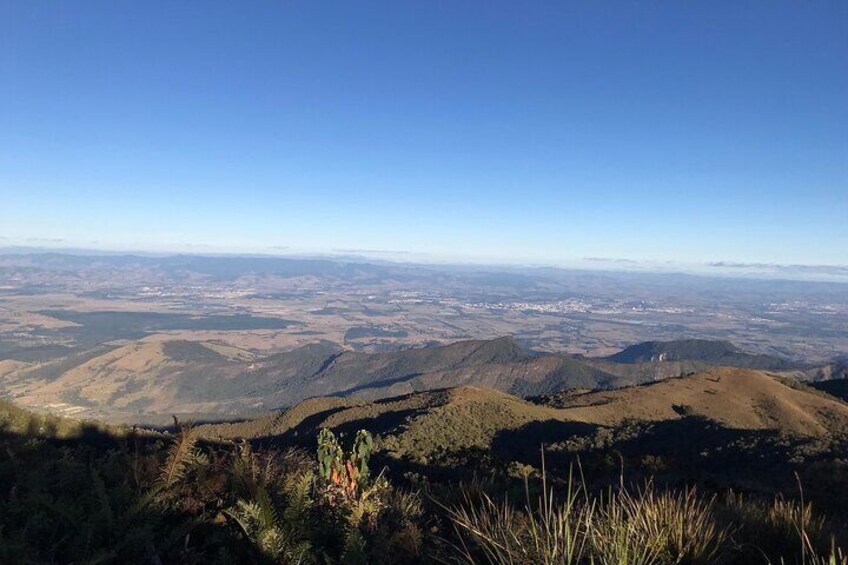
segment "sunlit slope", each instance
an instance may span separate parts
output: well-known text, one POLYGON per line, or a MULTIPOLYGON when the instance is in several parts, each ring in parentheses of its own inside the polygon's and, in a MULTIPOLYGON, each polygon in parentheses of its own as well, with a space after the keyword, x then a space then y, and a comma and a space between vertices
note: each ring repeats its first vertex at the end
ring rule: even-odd
POLYGON ((564 441, 576 430, 587 433, 592 430, 619 428, 625 424, 670 422, 697 419, 733 430, 759 431, 766 430, 797 438, 844 437, 848 431, 848 404, 814 390, 759 371, 727 368, 717 368, 685 377, 612 391, 554 395, 532 402, 490 388, 469 386, 411 394, 368 403, 335 398, 313 399, 300 404, 288 411, 249 422, 204 427, 203 432, 213 437, 282 439, 311 438, 322 426, 350 432, 364 427, 382 435, 386 451, 397 456, 423 460, 441 453, 474 449, 490 450, 494 439, 507 437, 509 433, 532 428, 538 431, 531 437, 540 444, 564 441))
POLYGON ((455 388, 417 393, 366 403, 334 398, 310 399, 281 414, 241 423, 203 426, 203 433, 212 437, 235 438, 312 438, 322 426, 352 432, 361 427, 391 437, 390 441, 399 451, 435 450, 454 451, 473 447, 486 448, 495 434, 506 429, 516 429, 531 422, 550 419, 567 420, 567 415, 561 410, 535 404, 505 393, 486 387, 463 386, 455 388))
MULTIPOLYGON (((31 411, 9 401, 0 399, 0 435, 17 435, 27 437, 31 439, 41 438, 69 439, 97 433, 107 434, 114 437, 123 436, 130 432, 130 428, 126 426, 115 426, 95 421, 80 420, 31 411)), ((145 436, 155 433, 144 429, 145 436)))
MULTIPOLYGON (((253 355, 243 350, 222 344, 178 340, 162 342, 136 342, 95 352, 100 354, 73 357, 56 362, 35 365, 6 376, 18 402, 32 406, 50 406, 60 403, 81 408, 103 407, 112 410, 155 412, 180 411, 211 411, 218 408, 225 397, 242 388, 234 383, 250 364, 253 355), (203 394, 195 395, 194 390, 201 390, 203 394)), ((236 393, 235 400, 242 400, 241 395, 236 393)))
POLYGON ((548 402, 562 408, 573 420, 608 426, 619 425, 629 420, 642 421, 664 421, 689 416, 706 418, 729 428, 750 430, 771 429, 803 435, 821 436, 832 430, 848 430, 848 406, 834 398, 819 394, 800 385, 790 386, 793 382, 758 371, 726 367, 712 369, 686 377, 669 379, 652 384, 611 391, 599 391, 581 395, 563 395, 548 402))

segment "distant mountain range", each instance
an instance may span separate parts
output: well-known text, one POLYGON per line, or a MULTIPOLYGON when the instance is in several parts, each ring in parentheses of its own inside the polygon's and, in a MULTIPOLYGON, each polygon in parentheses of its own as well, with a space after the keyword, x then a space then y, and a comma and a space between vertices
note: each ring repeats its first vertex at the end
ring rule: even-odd
POLYGON ((675 377, 719 365, 768 370, 808 381, 844 377, 846 364, 837 361, 824 367, 801 366, 781 358, 746 353, 728 342, 697 340, 641 343, 605 359, 528 351, 508 337, 498 339, 462 341, 447 345, 378 353, 348 351, 333 343, 323 342, 266 356, 221 343, 183 340, 134 342, 118 346, 103 346, 55 361, 39 363, 0 361, 0 380, 9 397, 30 407, 45 407, 61 413, 126 421, 178 413, 201 419, 240 416, 286 407, 312 397, 333 396, 374 400, 423 391, 464 386, 483 386, 521 397, 549 395, 566 390, 612 389, 675 377))

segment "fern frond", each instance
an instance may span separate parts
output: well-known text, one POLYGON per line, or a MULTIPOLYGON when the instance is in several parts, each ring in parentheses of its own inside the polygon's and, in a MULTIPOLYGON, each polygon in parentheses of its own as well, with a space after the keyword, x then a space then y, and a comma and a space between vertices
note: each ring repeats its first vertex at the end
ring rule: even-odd
POLYGON ((224 511, 225 515, 232 519, 239 527, 248 539, 255 541, 259 528, 261 510, 258 505, 251 501, 242 500, 238 500, 235 507, 224 511))
POLYGON ((259 517, 262 530, 271 528, 275 526, 277 522, 276 512, 273 506, 270 496, 265 488, 258 487, 255 502, 259 509, 260 513, 259 517))
MULTIPOLYGON (((169 450, 166 460, 160 475, 160 482, 166 486, 170 486, 183 477, 188 464, 193 458, 197 458, 200 454, 196 450, 197 437, 191 428, 179 426, 177 435, 173 444, 169 450)), ((178 424, 176 417, 174 421, 178 424)))
POLYGON ((283 512, 283 520, 288 524, 295 525, 305 531, 309 526, 308 521, 313 504, 312 491, 314 480, 314 475, 310 472, 300 472, 302 473, 292 474, 286 477, 283 490, 286 497, 287 505, 283 512))

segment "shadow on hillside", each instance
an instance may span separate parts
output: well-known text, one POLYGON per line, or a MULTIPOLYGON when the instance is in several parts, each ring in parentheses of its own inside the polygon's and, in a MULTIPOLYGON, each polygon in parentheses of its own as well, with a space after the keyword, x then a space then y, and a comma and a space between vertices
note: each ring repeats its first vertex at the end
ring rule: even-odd
POLYGON ((597 425, 579 422, 566 422, 554 420, 528 423, 517 430, 505 430, 496 434, 492 441, 492 452, 499 458, 505 461, 517 461, 524 464, 541 467, 542 449, 545 448, 545 463, 555 469, 569 465, 571 457, 562 452, 550 450, 546 447, 554 443, 577 439, 592 438, 599 429, 597 425))
MULTIPOLYGON (((317 434, 321 423, 336 413, 346 410, 346 407, 337 407, 314 414, 306 418, 290 430, 277 435, 257 437, 250 442, 259 446, 295 446, 313 450, 317 445, 317 434)), ((358 430, 365 429, 375 435, 383 435, 390 431, 395 431, 409 419, 427 410, 418 408, 383 413, 376 417, 353 420, 334 427, 334 431, 342 436, 353 436, 358 430)))
POLYGON ((843 378, 839 379, 834 379, 811 383, 810 386, 833 396, 843 401, 848 402, 848 378, 843 378))
POLYGON ((493 457, 491 451, 480 447, 474 447, 455 450, 447 449, 437 452, 434 457, 426 462, 405 457, 400 459, 384 452, 375 452, 372 458, 373 463, 372 468, 379 469, 393 481, 399 482, 410 481, 414 482, 423 481, 433 484, 442 484, 466 482, 501 475, 502 462, 493 457))
POLYGON ((131 434, 126 437, 118 437, 91 425, 82 425, 71 431, 60 430, 67 437, 58 437, 55 423, 34 420, 14 429, 6 422, 0 422, 0 534, 0 563, 70 563, 95 562, 132 563, 169 563, 202 562, 206 546, 222 547, 232 560, 256 554, 233 529, 198 517, 198 513, 173 505, 156 503, 152 495, 165 448, 160 437, 131 434))
POLYGON ((341 391, 336 394, 339 396, 347 396, 359 392, 367 390, 385 388, 420 377, 424 373, 418 372, 412 372, 414 373, 404 374, 398 377, 394 377, 361 384, 341 391))
POLYGON ((633 483, 650 479, 668 486, 699 485, 710 490, 732 489, 752 493, 797 495, 800 479, 806 498, 815 499, 820 507, 838 510, 848 508, 848 496, 841 487, 848 478, 848 446, 845 441, 790 437, 770 430, 740 430, 728 428, 706 419, 690 416, 664 422, 632 424, 613 429, 584 424, 549 421, 528 424, 519 429, 501 431, 492 441, 492 450, 501 461, 517 461, 537 468, 541 467, 541 446, 545 446, 545 466, 555 476, 567 476, 569 469, 579 466, 589 485, 601 487, 619 482, 622 476, 633 483))
POLYGON ((315 441, 315 431, 320 423, 331 416, 348 408, 344 406, 339 406, 315 413, 305 418, 298 424, 283 434, 263 439, 274 441, 292 441, 300 443, 307 443, 310 441, 315 441))
POLYGON ((397 433, 406 422, 427 411, 427 408, 414 408, 384 413, 374 418, 364 418, 351 421, 337 427, 337 430, 342 433, 354 433, 358 430, 363 429, 367 429, 373 433, 378 434, 384 434, 389 431, 397 433))

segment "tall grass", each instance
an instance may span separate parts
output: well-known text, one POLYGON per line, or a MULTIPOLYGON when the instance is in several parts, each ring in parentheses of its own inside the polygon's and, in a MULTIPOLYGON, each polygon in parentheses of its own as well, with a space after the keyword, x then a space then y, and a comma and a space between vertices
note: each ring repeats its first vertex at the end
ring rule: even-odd
POLYGON ((636 491, 622 489, 611 491, 599 505, 601 509, 594 523, 592 538, 595 561, 602 564, 637 563, 677 563, 704 564, 721 562, 729 532, 727 527, 718 524, 713 510, 714 499, 700 499, 694 488, 681 491, 657 491, 651 482, 636 491))
POLYGON ((802 500, 790 500, 780 497, 768 501, 746 500, 742 496, 731 493, 725 499, 723 511, 736 525, 736 539, 740 550, 749 555, 759 557, 761 562, 777 564, 798 563, 804 565, 848 565, 848 558, 836 543, 837 538, 844 543, 848 537, 845 524, 830 520, 816 513, 811 505, 802 500))
POLYGON ((583 488, 570 477, 565 499, 561 501, 556 501, 553 489, 549 489, 543 479, 542 492, 535 505, 531 504, 530 487, 525 484, 526 502, 523 510, 518 510, 507 500, 498 503, 485 493, 476 497, 468 491, 461 506, 448 509, 448 515, 453 522, 459 543, 454 545, 459 561, 473 564, 478 563, 481 555, 487 562, 500 565, 527 564, 548 565, 582 563, 587 555, 594 512, 593 504, 587 502, 583 488))
POLYGON ((525 482, 526 503, 521 508, 506 499, 497 500, 470 487, 464 500, 447 511, 455 530, 453 562, 513 565, 537 563, 548 565, 592 564, 597 565, 703 565, 719 563, 744 563, 822 565, 848 565, 844 552, 837 546, 834 535, 840 527, 817 515, 808 503, 777 499, 770 503, 745 501, 732 495, 720 504, 715 497, 701 497, 693 487, 682 490, 658 489, 651 481, 640 488, 617 487, 600 494, 589 494, 582 481, 569 480, 559 497, 550 489, 543 474, 543 494, 531 505, 530 488, 525 482))

